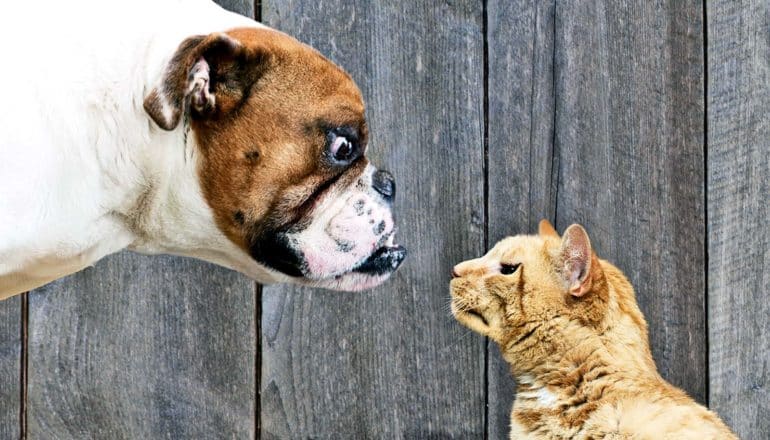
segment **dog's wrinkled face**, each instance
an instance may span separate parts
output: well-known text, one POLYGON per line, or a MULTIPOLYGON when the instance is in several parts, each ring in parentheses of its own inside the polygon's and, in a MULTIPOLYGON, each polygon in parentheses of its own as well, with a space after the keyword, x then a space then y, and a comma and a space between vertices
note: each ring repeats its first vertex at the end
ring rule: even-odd
POLYGON ((203 195, 213 211, 217 226, 229 239, 259 263, 300 283, 344 290, 369 289, 387 279, 405 258, 405 250, 394 243, 395 225, 390 206, 396 187, 392 176, 371 166, 365 156, 368 134, 361 94, 349 76, 314 50, 281 33, 267 29, 238 29, 227 33, 193 38, 184 42, 170 64, 165 83, 145 100, 145 109, 162 128, 172 129, 187 111, 199 152, 199 173, 203 195))

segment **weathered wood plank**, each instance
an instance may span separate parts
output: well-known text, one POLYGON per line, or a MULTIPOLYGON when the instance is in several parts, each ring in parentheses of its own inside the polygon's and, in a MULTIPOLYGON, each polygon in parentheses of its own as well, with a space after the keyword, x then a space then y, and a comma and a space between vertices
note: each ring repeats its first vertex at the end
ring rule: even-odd
POLYGON ((94 267, 30 293, 29 312, 29 355, 28 420, 29 438, 248 438, 254 436, 255 394, 255 354, 254 283, 235 273, 192 260, 168 257, 149 257, 123 253, 103 260, 94 267))
POLYGON ((555 24, 555 153, 558 157, 557 227, 562 230, 575 221, 585 225, 600 256, 610 260, 623 270, 635 287, 640 305, 649 323, 653 355, 663 376, 701 402, 706 401, 705 259, 704 250, 705 225, 704 178, 704 75, 702 3, 696 2, 589 1, 557 3, 555 24))
MULTIPOLYGON (((540 218, 555 218, 560 230, 576 221, 585 224, 600 254, 618 264, 634 282, 641 306, 650 320, 652 349, 663 375, 704 402, 705 398, 704 256, 703 157, 703 72, 701 11, 697 5, 676 4, 662 9, 652 4, 605 2, 538 3, 490 1, 488 5, 489 95, 489 245, 508 234, 534 231, 540 218)), ((489 356, 489 437, 502 438, 507 434, 513 386, 506 367, 494 348, 489 356)))
POLYGON ((462 259, 478 255, 483 249, 483 136, 482 4, 475 1, 435 2, 431 1, 379 2, 359 1, 263 1, 263 20, 309 43, 351 72, 367 99, 373 162, 394 172, 399 187, 395 207, 400 222, 399 239, 411 252, 403 267, 386 285, 372 292, 354 294, 274 287, 265 288, 262 317, 261 438, 482 438, 484 433, 484 341, 455 323, 448 310, 448 284, 451 266, 462 259))
POLYGON ((770 370, 767 365, 770 358, 770 307, 766 298, 770 289, 770 230, 768 226, 770 190, 770 6, 768 2, 715 1, 707 3, 708 35, 708 256, 708 275, 710 404, 743 439, 770 438, 770 370))
MULTIPOLYGON (((507 235, 535 232, 540 218, 554 219, 556 195, 552 156, 554 111, 553 80, 553 34, 554 4, 550 2, 491 0, 487 4, 488 78, 488 181, 489 247, 507 235)), ((508 438, 510 414, 515 388, 508 365, 501 357, 496 344, 490 343, 488 353, 488 438, 496 439, 508 438)))
POLYGON ((21 333, 21 295, 0 302, 0 438, 5 439, 20 438, 20 423, 21 403, 20 380, 22 348, 21 333))
MULTIPOLYGON (((256 357, 255 284, 246 278, 222 268, 191 260, 168 257, 149 257, 123 253, 109 258, 89 269, 31 293, 29 319, 29 358, 28 437, 32 439, 57 438, 255 438, 256 357)), ((228 9, 253 16, 254 3, 246 0, 223 0, 222 4, 228 9)))
POLYGON ((214 0, 225 9, 250 17, 255 17, 255 0, 214 0))

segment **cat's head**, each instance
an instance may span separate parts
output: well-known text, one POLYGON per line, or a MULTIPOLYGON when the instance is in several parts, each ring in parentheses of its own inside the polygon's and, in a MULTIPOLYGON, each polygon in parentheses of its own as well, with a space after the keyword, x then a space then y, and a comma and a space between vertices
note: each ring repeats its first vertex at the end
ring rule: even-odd
POLYGON ((553 329, 554 325, 571 326, 591 330, 599 327, 607 309, 608 289, 603 268, 592 249, 588 235, 582 226, 576 224, 568 227, 561 238, 548 221, 540 222, 539 235, 519 235, 499 241, 485 256, 463 262, 454 267, 451 285, 451 310, 456 319, 467 327, 496 341, 506 350, 510 346, 533 343, 529 338, 537 332, 538 339, 542 339, 546 330, 553 329))

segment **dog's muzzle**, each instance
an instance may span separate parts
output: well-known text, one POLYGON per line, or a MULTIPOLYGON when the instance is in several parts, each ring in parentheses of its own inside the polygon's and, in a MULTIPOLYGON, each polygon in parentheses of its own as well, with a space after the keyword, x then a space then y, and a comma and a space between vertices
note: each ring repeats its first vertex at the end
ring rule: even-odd
POLYGON ((355 182, 347 188, 339 189, 331 188, 318 199, 316 205, 304 220, 262 237, 251 245, 251 254, 256 260, 286 275, 296 278, 301 283, 343 290, 361 290, 375 286, 386 280, 401 264, 406 256, 405 248, 395 243, 396 228, 391 208, 396 191, 395 180, 389 172, 374 169, 370 164, 355 182))

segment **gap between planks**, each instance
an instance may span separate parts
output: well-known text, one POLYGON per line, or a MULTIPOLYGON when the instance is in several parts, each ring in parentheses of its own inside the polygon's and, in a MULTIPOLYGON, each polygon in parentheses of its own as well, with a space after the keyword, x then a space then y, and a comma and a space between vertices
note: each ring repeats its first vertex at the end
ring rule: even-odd
POLYGON ((710 407, 710 367, 709 363, 710 359, 709 330, 709 268, 708 203, 708 114, 708 26, 707 7, 706 0, 703 0, 702 5, 703 47, 703 139, 703 179, 704 239, 704 289, 703 293, 704 297, 704 323, 705 335, 704 339, 705 351, 705 402, 707 407, 710 407))
MULTIPOLYGON (((489 58, 488 35, 488 0, 482 0, 482 34, 483 96, 483 175, 484 219, 483 242, 484 252, 488 251, 489 245, 489 58)), ((485 344, 483 368, 483 387, 484 401, 483 424, 484 428, 483 439, 488 440, 490 430, 489 423, 489 368, 490 348, 492 343, 489 338, 485 338, 485 344)))
MULTIPOLYGON (((262 357, 261 344, 262 340, 261 329, 261 320, 262 308, 261 310, 263 287, 261 284, 254 282, 255 306, 254 318, 255 332, 255 354, 254 373, 255 377, 254 381, 255 385, 254 402, 254 439, 261 439, 261 371, 262 357)), ((254 19, 259 22, 262 22, 262 0, 254 0, 254 19)))
POLYGON ((20 439, 26 440, 27 436, 27 403, 28 361, 28 328, 29 306, 29 293, 27 292, 21 295, 21 309, 20 330, 21 348, 20 353, 21 357, 20 362, 20 372, 19 370, 20 379, 19 424, 20 439))

